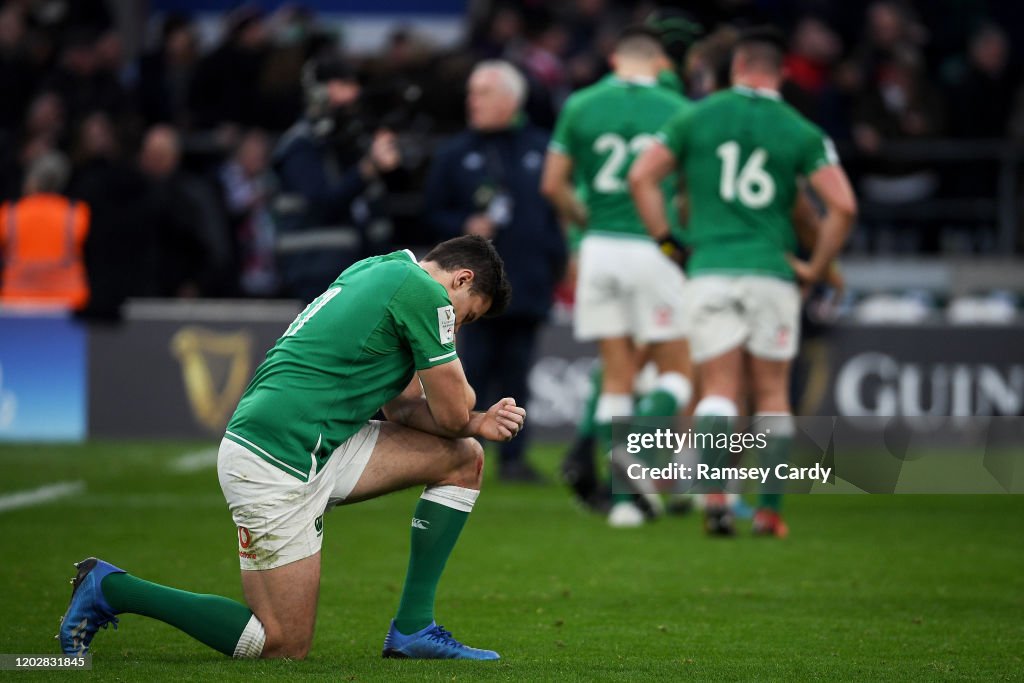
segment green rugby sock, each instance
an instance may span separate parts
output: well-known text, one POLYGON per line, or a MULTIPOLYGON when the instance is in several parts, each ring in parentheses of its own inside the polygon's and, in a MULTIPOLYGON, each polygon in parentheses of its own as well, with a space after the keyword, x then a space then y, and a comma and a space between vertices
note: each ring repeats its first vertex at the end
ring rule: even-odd
MULTIPOLYGON (((756 415, 758 431, 770 430, 766 437, 766 446, 761 451, 760 466, 773 469, 778 465, 788 462, 792 446, 794 428, 792 416, 787 414, 771 414, 765 413, 756 415)), ((782 483, 773 480, 759 494, 758 507, 780 512, 782 503, 782 483)))
POLYGON ((417 504, 412 522, 410 559, 404 586, 395 620, 396 629, 407 636, 430 625, 434 619, 434 605, 436 589, 447 560, 457 541, 479 492, 471 489, 453 486, 428 487, 417 504))
POLYGON ((672 393, 664 389, 657 388, 639 399, 636 404, 635 413, 637 417, 671 417, 675 415, 679 406, 677 399, 672 393))
MULTIPOLYGON (((713 395, 704 397, 697 405, 695 411, 695 433, 703 435, 713 435, 718 442, 726 443, 731 436, 733 425, 738 411, 732 401, 723 397, 713 395)), ((730 454, 728 448, 716 444, 712 446, 703 446, 699 449, 702 463, 714 468, 720 468, 730 465, 730 454)), ((727 482, 720 478, 712 478, 703 485, 706 493, 723 493, 727 482)))
MULTIPOLYGON (((595 413, 595 428, 600 452, 609 458, 612 450, 615 445, 613 435, 613 417, 629 417, 633 410, 633 397, 627 394, 601 394, 599 398, 595 413)), ((617 475, 615 467, 609 467, 609 476, 612 493, 611 498, 613 504, 632 501, 632 495, 629 491, 629 485, 617 475)))
MULTIPOLYGON (((126 573, 112 573, 102 579, 101 588, 104 597, 116 613, 130 613, 153 618, 168 624, 226 655, 232 656, 253 616, 248 607, 236 601, 216 595, 192 593, 149 582, 126 573)), ((262 650, 262 640, 258 647, 262 650)))
POLYGON ((597 435, 597 428, 595 416, 598 402, 601 392, 601 386, 603 379, 603 370, 599 363, 595 368, 590 377, 590 389, 577 430, 578 435, 585 438, 597 435))
MULTIPOLYGON (((615 468, 609 466, 608 471, 609 482, 611 487, 611 501, 613 504, 621 502, 631 502, 633 498, 632 494, 627 492, 630 485, 621 477, 616 472, 615 468)), ((612 423, 608 422, 598 422, 596 425, 596 431, 600 452, 609 456, 612 448, 612 423)))

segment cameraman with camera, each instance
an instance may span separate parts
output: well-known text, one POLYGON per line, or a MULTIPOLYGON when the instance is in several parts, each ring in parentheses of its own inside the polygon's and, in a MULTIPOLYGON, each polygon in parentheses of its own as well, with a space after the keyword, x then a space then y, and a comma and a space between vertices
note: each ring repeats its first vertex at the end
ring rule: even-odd
MULTIPOLYGON (((528 400, 528 378, 538 331, 550 311, 554 289, 565 267, 566 249, 561 229, 550 206, 539 194, 540 177, 549 137, 548 133, 527 123, 521 111, 527 89, 524 77, 508 62, 494 60, 478 63, 468 80, 467 113, 469 129, 442 144, 436 152, 425 187, 425 218, 439 241, 465 234, 477 235, 490 239, 503 259, 514 294, 506 313, 497 319, 485 319, 459 333, 459 352, 470 384, 477 389, 480 406, 493 395, 513 395, 528 400)), ((527 483, 540 480, 524 459, 527 442, 524 434, 500 446, 500 478, 527 483)))
POLYGON ((310 301, 324 291, 343 269, 366 256, 385 251, 386 245, 373 243, 381 238, 380 221, 384 220, 378 201, 385 191, 379 176, 395 169, 402 162, 395 135, 384 128, 367 133, 357 110, 362 87, 349 64, 337 58, 324 58, 309 62, 303 70, 302 84, 307 106, 307 113, 283 135, 272 155, 272 166, 275 183, 271 204, 277 234, 276 251, 284 295, 310 301))

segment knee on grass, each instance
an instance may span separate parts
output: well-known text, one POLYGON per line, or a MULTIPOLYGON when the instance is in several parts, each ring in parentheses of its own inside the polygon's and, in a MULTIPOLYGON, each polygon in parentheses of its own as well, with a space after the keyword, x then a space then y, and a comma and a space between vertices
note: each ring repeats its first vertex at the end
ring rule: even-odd
POLYGON ((267 629, 267 637, 261 657, 268 659, 286 658, 299 660, 307 658, 312 642, 312 634, 290 634, 278 629, 267 629))

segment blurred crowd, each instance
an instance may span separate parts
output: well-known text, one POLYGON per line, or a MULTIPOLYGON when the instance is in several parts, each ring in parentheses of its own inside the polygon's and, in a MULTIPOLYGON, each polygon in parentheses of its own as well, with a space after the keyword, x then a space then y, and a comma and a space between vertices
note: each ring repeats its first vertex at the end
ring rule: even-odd
MULTIPOLYGON (((414 26, 397 29, 374 55, 346 53, 344 35, 297 4, 269 14, 247 4, 223 16, 218 38, 208 45, 193 18, 177 14, 146 17, 140 54, 128 55, 126 38, 105 0, 5 0, 0 13, 0 200, 13 201, 25 194, 34 164, 47 172, 47 189, 89 206, 89 236, 83 248, 96 310, 113 311, 126 296, 271 296, 286 293, 277 272, 274 197, 281 185, 275 165, 285 133, 310 116, 311 96, 324 83, 309 72, 309 61, 339 55, 352 71, 353 92, 323 95, 343 103, 344 119, 334 116, 329 144, 313 128, 309 139, 335 150, 322 155, 327 183, 332 163, 359 170, 342 211, 326 223, 356 225, 360 256, 405 244, 428 244, 438 238, 420 218, 422 189, 436 144, 465 127, 465 85, 475 63, 499 58, 517 65, 526 78, 525 114, 536 127, 549 130, 567 94, 607 74, 606 58, 618 30, 649 15, 655 4, 609 0, 573 0, 565 3, 470 1, 465 38, 459 46, 438 48, 414 26), (382 141, 382 128, 396 135, 382 141), (393 198, 382 207, 382 192, 393 198)), ((830 133, 850 156, 859 191, 870 201, 905 204, 942 193, 992 193, 995 177, 987 167, 950 179, 924 162, 879 154, 889 143, 942 138, 991 139, 1024 137, 1024 93, 1017 45, 1024 44, 1017 3, 946 0, 880 0, 870 3, 809 0, 699 0, 684 4, 688 15, 678 25, 682 44, 722 26, 774 22, 790 35, 785 98, 830 133)), ((701 64, 680 59, 688 95, 701 97, 701 64)))

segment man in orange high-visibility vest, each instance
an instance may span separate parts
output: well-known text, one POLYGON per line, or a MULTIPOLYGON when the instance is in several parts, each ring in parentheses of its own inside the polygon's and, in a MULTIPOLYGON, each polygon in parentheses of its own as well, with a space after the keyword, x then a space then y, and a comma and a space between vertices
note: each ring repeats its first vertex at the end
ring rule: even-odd
POLYGON ((68 178, 69 168, 67 160, 60 153, 52 152, 43 155, 31 164, 26 174, 23 199, 0 206, 0 258, 3 262, 0 277, 0 304, 40 306, 79 310, 85 306, 89 298, 89 289, 83 251, 90 220, 89 207, 85 203, 71 200, 60 194, 68 178))

